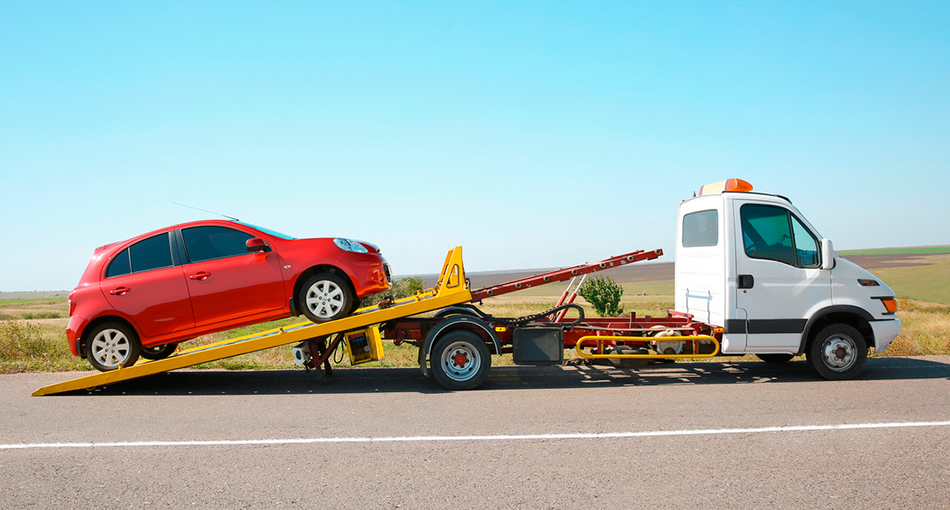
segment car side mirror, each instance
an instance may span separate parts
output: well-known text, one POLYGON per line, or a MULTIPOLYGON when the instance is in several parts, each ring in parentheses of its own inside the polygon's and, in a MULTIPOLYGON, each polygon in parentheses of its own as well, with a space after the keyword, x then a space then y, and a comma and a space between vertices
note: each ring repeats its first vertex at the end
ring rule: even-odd
POLYGON ((821 269, 826 270, 832 270, 835 266, 835 252, 833 248, 832 241, 829 239, 821 239, 821 254, 822 258, 821 263, 821 269))
POLYGON ((265 252, 270 251, 270 249, 262 238, 251 238, 246 241, 247 252, 265 252))

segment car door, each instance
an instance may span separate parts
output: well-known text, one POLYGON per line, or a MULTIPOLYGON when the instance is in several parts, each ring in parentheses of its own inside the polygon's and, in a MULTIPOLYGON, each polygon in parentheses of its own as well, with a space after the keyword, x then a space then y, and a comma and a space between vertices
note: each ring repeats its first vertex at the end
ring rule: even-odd
POLYGON ((114 256, 107 266, 99 286, 111 306, 129 318, 140 336, 152 337, 184 330, 194 327, 194 319, 184 274, 173 253, 169 233, 165 232, 138 242, 122 250, 114 256))
POLYGON ((249 253, 245 242, 255 236, 233 228, 215 225, 186 228, 180 231, 189 264, 183 266, 194 312, 196 327, 252 316, 271 313, 284 307, 286 303, 279 258, 273 251, 249 253))
POLYGON ((736 288, 737 317, 745 317, 746 350, 750 352, 791 352, 798 348, 808 317, 817 305, 829 301, 831 296, 830 272, 820 270, 820 241, 790 209, 776 205, 737 201, 736 214, 737 229, 736 244, 737 283, 736 288))

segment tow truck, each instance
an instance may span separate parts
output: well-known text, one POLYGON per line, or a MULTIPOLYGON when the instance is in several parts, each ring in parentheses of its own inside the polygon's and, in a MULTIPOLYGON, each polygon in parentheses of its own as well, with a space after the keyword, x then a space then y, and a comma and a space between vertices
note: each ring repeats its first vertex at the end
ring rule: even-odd
POLYGON ((474 290, 465 275, 461 246, 449 250, 435 286, 404 299, 388 299, 344 318, 321 324, 306 322, 178 352, 169 357, 46 386, 35 391, 34 396, 84 390, 292 343, 296 365, 316 370, 321 378, 332 373, 331 356, 343 342, 354 365, 384 357, 383 339, 417 346, 420 372, 448 390, 477 389, 487 377, 493 355, 511 355, 516 365, 551 365, 564 363, 566 350, 587 363, 635 367, 655 361, 754 354, 767 363, 783 363, 802 353, 817 375, 829 380, 854 379, 862 369, 871 347, 881 353, 902 331, 893 291, 872 274, 836 254, 830 240, 823 238, 786 197, 753 192, 752 185, 740 179, 729 179, 701 187, 698 195, 679 204, 676 239, 674 308, 664 317, 586 317, 569 285, 555 307, 537 315, 515 318, 496 318, 476 306, 484 300, 541 285, 566 281, 600 271, 662 257, 662 250, 642 250, 474 290))

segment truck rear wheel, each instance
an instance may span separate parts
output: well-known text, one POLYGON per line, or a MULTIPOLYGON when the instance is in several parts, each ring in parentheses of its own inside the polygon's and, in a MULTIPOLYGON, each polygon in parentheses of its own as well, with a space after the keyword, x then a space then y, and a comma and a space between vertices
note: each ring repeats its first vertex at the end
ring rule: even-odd
POLYGON ((485 341, 475 333, 465 330, 456 330, 447 333, 438 340, 433 347, 430 354, 430 365, 433 376, 440 385, 449 390, 466 390, 475 388, 482 384, 490 367, 491 361, 491 354, 485 341))
POLYGON ((868 351, 867 344, 862 334, 854 328, 845 324, 832 324, 822 329, 814 339, 808 351, 807 360, 809 364, 821 377, 831 380, 843 380, 855 378, 861 371, 866 360, 868 351))

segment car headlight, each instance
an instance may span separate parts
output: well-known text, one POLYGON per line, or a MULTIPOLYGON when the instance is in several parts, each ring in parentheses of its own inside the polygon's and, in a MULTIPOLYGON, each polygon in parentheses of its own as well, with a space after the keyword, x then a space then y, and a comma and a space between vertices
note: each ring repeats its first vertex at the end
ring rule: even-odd
POLYGON ((361 253, 369 253, 366 247, 361 244, 360 242, 353 240, 341 238, 336 238, 332 240, 336 246, 342 250, 350 252, 361 253))

